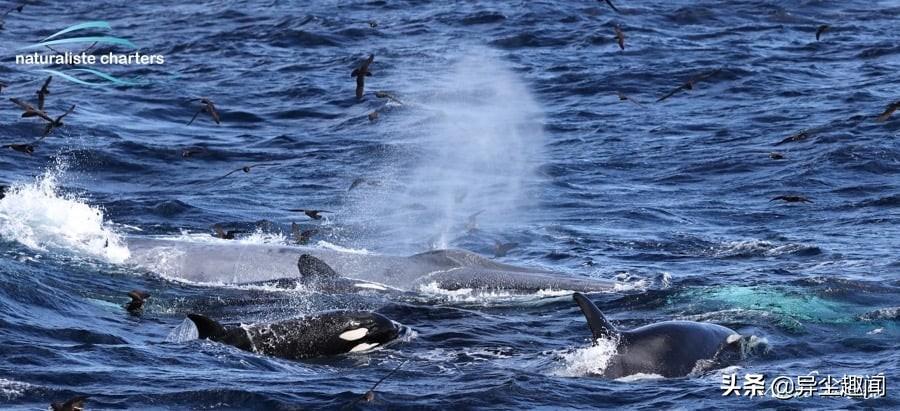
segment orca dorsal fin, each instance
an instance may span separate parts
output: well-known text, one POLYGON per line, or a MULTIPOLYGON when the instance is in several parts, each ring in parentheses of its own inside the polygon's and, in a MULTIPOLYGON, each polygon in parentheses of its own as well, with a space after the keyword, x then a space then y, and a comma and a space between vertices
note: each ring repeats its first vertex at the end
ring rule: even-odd
POLYGON ((582 294, 577 292, 573 294, 573 298, 579 306, 582 312, 586 318, 594 339, 605 338, 618 338, 619 333, 615 326, 610 323, 595 304, 582 294))
POLYGON ((189 314, 188 317, 195 325, 198 331, 198 339, 215 339, 220 338, 226 333, 226 329, 219 323, 205 316, 197 314, 189 314))
POLYGON ((308 254, 304 254, 299 257, 297 265, 301 279, 305 282, 313 280, 319 280, 323 279, 330 280, 337 279, 339 276, 328 264, 321 260, 308 254))

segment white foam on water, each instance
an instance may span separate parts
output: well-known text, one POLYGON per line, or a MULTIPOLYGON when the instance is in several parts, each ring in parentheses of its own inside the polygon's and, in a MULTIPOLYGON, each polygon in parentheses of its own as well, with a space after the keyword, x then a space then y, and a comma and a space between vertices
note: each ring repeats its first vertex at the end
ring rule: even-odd
POLYGON ((0 396, 8 400, 12 400, 22 396, 25 390, 34 387, 33 385, 26 383, 8 379, 0 378, 0 396))
POLYGON ((57 167, 36 178, 32 184, 13 184, 0 202, 0 235, 5 239, 15 241, 37 251, 64 250, 102 259, 114 263, 122 263, 129 257, 130 253, 125 243, 109 222, 105 221, 103 210, 72 194, 60 194, 58 184, 58 178, 63 172, 61 167, 57 167))
POLYGON ((645 373, 639 373, 615 379, 615 381, 622 382, 635 382, 651 380, 655 380, 664 379, 662 375, 650 373, 649 374, 645 373))
POLYGON ((199 333, 195 324, 190 319, 186 318, 180 324, 167 335, 166 340, 168 342, 177 343, 181 343, 193 340, 199 338, 199 333))
POLYGON ((611 360, 617 353, 617 348, 618 342, 613 339, 600 338, 596 340, 596 344, 589 347, 581 348, 568 352, 562 354, 564 365, 562 368, 556 371, 556 375, 567 377, 576 377, 592 375, 602 375, 611 360))

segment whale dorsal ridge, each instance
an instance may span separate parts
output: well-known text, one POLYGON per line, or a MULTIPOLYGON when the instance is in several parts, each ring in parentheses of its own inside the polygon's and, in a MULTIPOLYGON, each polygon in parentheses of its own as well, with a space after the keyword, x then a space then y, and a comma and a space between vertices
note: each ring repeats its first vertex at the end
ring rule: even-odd
POLYGON ((321 260, 308 254, 304 254, 299 257, 297 264, 300 276, 303 281, 326 279, 335 279, 340 276, 327 264, 321 260))
POLYGON ((574 293, 573 298, 579 306, 582 312, 586 318, 594 340, 601 338, 617 339, 619 335, 618 330, 605 317, 596 305, 581 293, 574 293))

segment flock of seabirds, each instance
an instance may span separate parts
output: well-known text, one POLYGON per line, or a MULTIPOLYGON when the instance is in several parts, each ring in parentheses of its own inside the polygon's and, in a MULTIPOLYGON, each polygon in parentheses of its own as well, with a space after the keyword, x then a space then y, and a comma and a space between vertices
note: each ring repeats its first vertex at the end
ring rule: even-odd
MULTIPOLYGON (((631 330, 620 330, 607 320, 593 302, 578 291, 572 296, 586 318, 594 339, 611 337, 617 344, 617 352, 603 373, 607 377, 625 376, 643 372, 672 377, 689 375, 701 363, 723 365, 740 359, 743 354, 741 343, 747 338, 730 329, 714 324, 685 321, 669 321, 652 324, 631 330)), ((289 359, 299 359, 365 351, 396 339, 400 333, 400 325, 375 312, 338 310, 274 323, 235 327, 226 327, 202 315, 188 314, 197 329, 199 337, 231 345, 244 350, 289 359), (294 339, 285 345, 284 335, 291 335, 294 339)), ((45 108, 53 77, 49 76, 35 93, 36 104, 14 97, 8 99, 22 111, 21 117, 41 120, 44 126, 42 135, 30 142, 5 144, 1 146, 31 156, 42 141, 64 125, 63 120, 75 111, 76 105, 54 117, 45 108)), ((337 274, 324 262, 304 253, 298 260, 297 265, 301 276, 317 275, 326 278, 338 278, 337 274)), ((356 81, 355 97, 360 100, 364 97, 366 77, 373 76, 370 68, 374 61, 374 55, 370 55, 350 73, 356 81)), ((203 112, 217 125, 223 121, 213 100, 207 96, 189 100, 200 105, 186 125, 192 125, 203 112)), ((692 78, 657 99, 658 103, 695 88, 698 83, 718 73, 720 68, 692 78)), ((127 294, 132 300, 123 306, 129 313, 140 315, 150 294, 146 291, 134 290, 127 294)), ((63 402, 53 402, 49 408, 60 411, 83 410, 87 396, 78 396, 63 402)), ((307 244, 317 229, 302 230, 300 225, 292 223, 292 236, 296 244, 307 244)), ((374 401, 376 388, 405 364, 405 360, 353 403, 374 401)), ((223 239, 233 239, 245 232, 213 225, 213 236, 223 239)), ((225 174, 219 179, 241 172, 249 174, 252 169, 278 165, 278 163, 260 163, 246 165, 225 174)), ((803 141, 813 134, 804 130, 776 142, 774 146, 803 141)), ((802 195, 780 195, 770 200, 792 203, 805 203, 813 201, 802 195)), ((889 104, 874 120, 881 122, 886 121, 900 106, 900 100, 889 104)), ((330 211, 318 209, 289 209, 304 214, 314 220, 320 220, 330 211)), ((503 256, 518 244, 497 242, 493 251, 496 257, 503 256)), ((363 185, 380 186, 380 181, 359 177, 351 183, 348 191, 363 185)), ((616 24, 613 28, 614 38, 621 50, 625 49, 625 32, 616 24)), ((20 12, 30 2, 26 0, 0 15, 0 31, 6 17, 13 11, 20 12)), ((203 148, 189 147, 182 150, 181 155, 186 158, 203 153, 203 148)), ((476 219, 482 210, 469 216, 466 227, 469 232, 477 229, 476 219)), ((402 105, 402 101, 389 93, 378 91, 375 96, 402 105)), ((820 25, 814 34, 817 41, 830 29, 830 25, 820 25)), ((617 98, 643 107, 642 103, 620 92, 617 98)), ((768 155, 775 160, 786 159, 783 153, 773 151, 768 155)), ((599 0, 616 12, 620 12, 610 0, 599 0)), ((374 111, 367 116, 370 121, 378 120, 378 112, 374 111)), ((0 185, 0 199, 10 187, 0 185)), ((8 85, 0 80, 0 93, 8 85)))

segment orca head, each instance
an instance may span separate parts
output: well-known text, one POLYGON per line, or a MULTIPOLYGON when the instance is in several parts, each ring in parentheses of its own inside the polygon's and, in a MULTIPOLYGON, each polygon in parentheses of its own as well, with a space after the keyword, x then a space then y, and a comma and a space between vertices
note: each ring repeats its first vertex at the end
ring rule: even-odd
POLYGON ((341 314, 346 316, 343 327, 338 333, 337 339, 346 347, 346 352, 355 352, 366 351, 383 345, 397 338, 400 334, 401 329, 399 325, 386 317, 380 314, 372 312, 350 312, 341 314))

